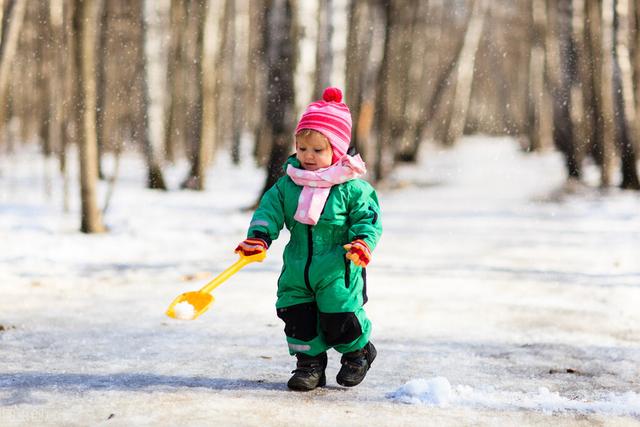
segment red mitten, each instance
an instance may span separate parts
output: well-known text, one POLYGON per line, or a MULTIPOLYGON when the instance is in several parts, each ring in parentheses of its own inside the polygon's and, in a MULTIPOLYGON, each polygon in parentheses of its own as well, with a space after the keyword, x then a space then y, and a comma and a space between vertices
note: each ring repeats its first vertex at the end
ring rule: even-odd
POLYGON ((236 253, 241 253, 245 256, 251 256, 266 251, 268 247, 267 243, 262 239, 254 237, 246 239, 240 243, 238 245, 234 251, 236 253))
POLYGON ((350 243, 342 246, 348 251, 345 256, 358 266, 362 267, 366 267, 370 261, 371 257, 371 253, 369 248, 365 241, 358 239, 350 243))

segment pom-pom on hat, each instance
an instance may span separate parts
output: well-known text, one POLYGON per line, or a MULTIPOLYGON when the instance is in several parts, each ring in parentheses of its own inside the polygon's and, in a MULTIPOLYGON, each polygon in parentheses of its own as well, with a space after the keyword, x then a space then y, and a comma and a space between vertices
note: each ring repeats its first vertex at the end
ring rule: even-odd
POLYGON ((351 136, 352 120, 349 109, 346 104, 342 103, 342 92, 337 88, 333 87, 329 87, 324 90, 322 100, 314 102, 308 105, 303 114, 295 130, 296 134, 304 129, 309 129, 317 131, 324 135, 329 141, 332 147, 333 151, 332 163, 343 157, 349 148, 351 136))

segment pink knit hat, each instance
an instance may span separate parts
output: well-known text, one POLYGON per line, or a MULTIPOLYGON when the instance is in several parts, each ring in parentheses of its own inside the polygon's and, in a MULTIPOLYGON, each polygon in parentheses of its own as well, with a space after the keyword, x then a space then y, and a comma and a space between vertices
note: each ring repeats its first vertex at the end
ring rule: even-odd
POLYGON ((332 163, 334 163, 346 153, 350 145, 352 122, 350 111, 346 104, 342 103, 342 92, 337 88, 333 87, 329 87, 324 90, 322 100, 314 102, 308 105, 301 118, 295 130, 296 134, 304 129, 309 129, 317 131, 327 137, 332 147, 333 151, 332 163))

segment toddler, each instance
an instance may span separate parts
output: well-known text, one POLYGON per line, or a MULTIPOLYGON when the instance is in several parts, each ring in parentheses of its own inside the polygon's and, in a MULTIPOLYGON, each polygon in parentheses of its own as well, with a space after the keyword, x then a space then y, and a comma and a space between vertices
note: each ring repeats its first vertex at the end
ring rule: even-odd
POLYGON ((326 88, 322 100, 309 104, 295 129, 295 154, 289 157, 284 166, 285 174, 266 192, 252 218, 246 239, 237 246, 236 252, 251 255, 267 250, 285 225, 290 232, 290 240, 284 249, 282 270, 278 282, 276 309, 278 317, 284 321, 289 352, 297 358, 296 368, 287 384, 292 390, 307 391, 326 385, 327 350, 333 348, 342 354, 340 370, 336 378, 338 384, 349 387, 358 385, 364 378, 376 356, 376 349, 369 340, 371 325, 363 308, 366 301, 366 267, 381 234, 380 209, 375 191, 370 184, 359 178, 367 171, 360 155, 348 155, 352 122, 349 108, 342 101, 342 94, 338 88, 326 88))

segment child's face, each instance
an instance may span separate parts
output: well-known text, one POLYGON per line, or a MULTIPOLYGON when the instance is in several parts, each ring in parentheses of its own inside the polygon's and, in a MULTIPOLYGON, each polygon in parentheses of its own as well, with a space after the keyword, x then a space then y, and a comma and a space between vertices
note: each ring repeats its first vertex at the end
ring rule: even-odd
POLYGON ((319 169, 329 167, 332 163, 332 149, 326 137, 317 132, 309 132, 311 133, 300 135, 296 135, 296 156, 302 167, 306 170, 314 171, 319 169))

